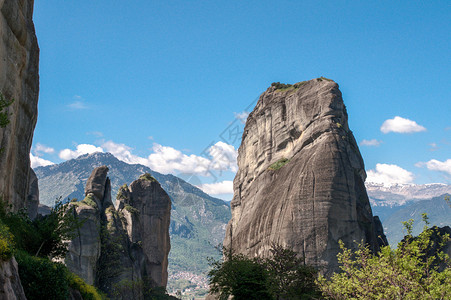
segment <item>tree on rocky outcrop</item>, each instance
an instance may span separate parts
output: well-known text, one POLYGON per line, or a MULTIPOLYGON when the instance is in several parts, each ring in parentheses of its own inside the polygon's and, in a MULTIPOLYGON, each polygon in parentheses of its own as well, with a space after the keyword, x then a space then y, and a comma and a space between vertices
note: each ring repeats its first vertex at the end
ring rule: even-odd
POLYGON ((333 274, 329 281, 321 275, 318 282, 324 296, 330 299, 451 299, 451 265, 448 256, 442 250, 449 239, 449 234, 440 235, 437 227, 428 228, 427 217, 424 213, 423 218, 426 225, 422 233, 417 237, 412 237, 412 228, 413 220, 403 222, 408 234, 398 245, 397 249, 393 250, 388 246, 383 247, 376 255, 372 254, 369 248, 360 244, 358 250, 354 252, 344 247, 344 243, 340 244, 342 252, 338 254, 338 260, 341 265, 341 272, 333 274))

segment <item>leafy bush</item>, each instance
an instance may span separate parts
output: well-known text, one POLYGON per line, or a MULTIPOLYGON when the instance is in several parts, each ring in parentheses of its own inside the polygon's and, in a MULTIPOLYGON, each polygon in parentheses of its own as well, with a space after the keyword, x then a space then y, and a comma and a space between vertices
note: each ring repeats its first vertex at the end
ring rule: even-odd
MULTIPOLYGON (((345 247, 341 241, 340 245, 342 252, 337 256, 343 272, 334 274, 329 281, 321 275, 317 281, 324 295, 330 299, 451 299, 451 267, 448 256, 439 250, 433 254, 428 251, 435 242, 430 239, 435 230, 428 228, 427 216, 422 215, 426 225, 423 232, 416 238, 411 236, 413 219, 403 223, 408 233, 404 240, 399 243, 397 249, 393 250, 388 246, 383 247, 378 254, 373 255, 368 248, 361 244, 355 253, 345 247), (443 271, 439 271, 440 263, 447 264, 443 271)), ((438 244, 442 247, 449 240, 449 236, 444 235, 438 244)))
POLYGON ((270 165, 268 169, 271 170, 278 170, 288 163, 290 159, 282 158, 280 159, 276 162, 270 165))
POLYGON ((98 292, 96 288, 92 285, 88 285, 85 281, 78 276, 70 272, 68 272, 67 278, 69 286, 74 290, 78 290, 83 298, 83 300, 101 300, 106 299, 106 296, 98 292))
POLYGON ((55 300, 66 300, 68 296, 69 288, 67 277, 67 269, 62 263, 55 263, 46 258, 41 258, 29 255, 29 254, 23 251, 17 251, 15 255, 19 268, 19 274, 24 291, 27 299, 32 300, 50 299, 55 300))
POLYGON ((0 260, 4 261, 9 259, 13 255, 14 247, 13 235, 11 233, 8 226, 6 226, 0 219, 0 260))

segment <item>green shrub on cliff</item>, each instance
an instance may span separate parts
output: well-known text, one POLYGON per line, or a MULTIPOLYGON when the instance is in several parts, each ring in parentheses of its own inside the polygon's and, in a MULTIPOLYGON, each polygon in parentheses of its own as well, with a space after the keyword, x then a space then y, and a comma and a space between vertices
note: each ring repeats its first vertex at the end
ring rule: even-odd
POLYGON ((9 118, 9 114, 7 112, 3 111, 15 101, 13 100, 11 100, 9 101, 5 99, 2 93, 0 93, 0 128, 3 128, 7 126, 10 122, 9 118))

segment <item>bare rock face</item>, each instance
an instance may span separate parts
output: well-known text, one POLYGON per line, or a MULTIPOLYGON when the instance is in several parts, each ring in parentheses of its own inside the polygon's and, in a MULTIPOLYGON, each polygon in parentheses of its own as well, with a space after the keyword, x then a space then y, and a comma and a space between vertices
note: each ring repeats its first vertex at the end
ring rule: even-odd
POLYGON ((26 298, 20 279, 18 271, 18 266, 16 261, 14 257, 7 261, 0 261, 0 299, 7 300, 26 300, 26 298))
POLYGON ((0 148, 4 148, 0 154, 0 194, 7 202, 11 204, 14 211, 26 207, 25 201, 27 198, 30 163, 29 155, 32 142, 33 133, 37 119, 37 108, 39 85, 38 63, 39 59, 39 50, 32 19, 34 0, 2 0, 0 5, 0 91, 7 100, 14 100, 7 110, 10 122, 5 128, 0 128, 0 148))
POLYGON ((39 194, 38 179, 34 171, 30 167, 29 180, 29 187, 26 206, 28 215, 32 220, 36 218, 38 213, 39 201, 39 194))
POLYGON ((116 209, 111 200, 111 188, 110 181, 107 175, 108 169, 105 165, 94 170, 88 180, 85 191, 86 197, 82 202, 72 202, 76 216, 85 221, 79 231, 78 236, 71 241, 68 254, 65 261, 70 270, 111 296, 113 289, 120 290, 121 296, 125 299, 142 299, 144 295, 144 290, 153 287, 166 286, 167 280, 168 253, 170 249, 169 232, 171 201, 158 182, 147 174, 142 176, 128 187, 124 185, 118 194, 118 208, 116 209))
POLYGON ((348 127, 348 116, 337 84, 331 80, 320 78, 287 87, 279 88, 272 86, 262 94, 255 108, 247 119, 238 156, 238 171, 234 181, 234 197, 231 203, 232 217, 228 225, 224 245, 240 253, 251 255, 268 256, 270 247, 274 243, 290 248, 306 258, 306 263, 319 267, 325 272, 338 269, 336 256, 339 251, 338 241, 342 240, 348 248, 355 248, 355 241, 369 243, 371 248, 377 249, 378 245, 372 213, 364 183, 366 175, 362 158, 352 133, 348 127))
POLYGON ((142 249, 143 259, 145 268, 141 272, 141 277, 150 279, 155 286, 166 286, 168 275, 167 271, 168 263, 168 256, 170 249, 170 240, 169 233, 171 202, 170 198, 157 181, 147 173, 135 181, 128 187, 122 187, 119 192, 117 202, 119 214, 124 215, 124 226, 132 244, 137 246, 142 249))

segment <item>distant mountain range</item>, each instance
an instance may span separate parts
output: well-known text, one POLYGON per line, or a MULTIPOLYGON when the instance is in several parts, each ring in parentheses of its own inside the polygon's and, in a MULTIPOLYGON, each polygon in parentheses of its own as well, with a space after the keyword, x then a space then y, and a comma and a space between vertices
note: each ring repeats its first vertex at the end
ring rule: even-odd
POLYGON ((110 169, 108 175, 111 181, 113 199, 115 199, 119 187, 124 184, 129 184, 142 174, 147 172, 157 179, 172 200, 171 222, 170 227, 171 249, 169 256, 169 272, 170 276, 168 288, 174 283, 170 278, 177 278, 185 280, 191 278, 201 278, 197 284, 205 286, 206 274, 208 267, 207 257, 219 258, 220 254, 214 247, 222 242, 225 234, 225 227, 231 216, 229 203, 208 195, 198 188, 178 177, 173 175, 165 175, 154 171, 145 166, 137 164, 128 164, 119 160, 110 153, 96 153, 84 155, 59 164, 36 168, 35 171, 39 181, 40 203, 52 206, 57 198, 61 197, 64 199, 71 198, 83 199, 86 181, 94 168, 105 165, 110 169))
POLYGON ((417 185, 415 184, 402 184, 386 185, 370 183, 366 183, 366 187, 374 215, 378 215, 383 223, 384 231, 390 244, 395 247, 406 233, 401 222, 411 219, 415 220, 413 231, 415 235, 422 231, 424 225, 422 222, 422 213, 427 213, 430 221, 431 225, 444 226, 451 226, 451 208, 448 203, 444 200, 445 196, 451 194, 451 185, 437 183, 417 185))

